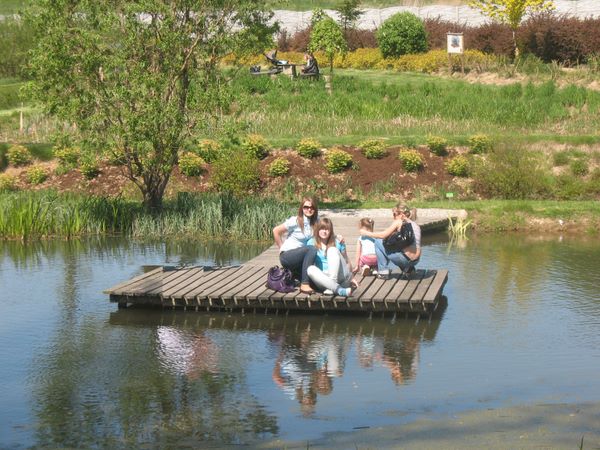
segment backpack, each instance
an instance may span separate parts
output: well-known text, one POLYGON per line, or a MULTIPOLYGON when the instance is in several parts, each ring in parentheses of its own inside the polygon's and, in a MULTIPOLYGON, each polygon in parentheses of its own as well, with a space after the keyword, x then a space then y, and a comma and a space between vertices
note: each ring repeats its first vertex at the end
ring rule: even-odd
POLYGON ((278 266, 274 266, 269 269, 267 277, 266 287, 275 291, 280 292, 286 293, 294 291, 295 289, 293 277, 291 271, 288 269, 281 268, 278 266))
POLYGON ((405 248, 413 244, 415 241, 414 231, 411 222, 403 222, 403 223, 400 229, 393 233, 384 240, 383 243, 386 253, 395 253, 401 251, 405 248))

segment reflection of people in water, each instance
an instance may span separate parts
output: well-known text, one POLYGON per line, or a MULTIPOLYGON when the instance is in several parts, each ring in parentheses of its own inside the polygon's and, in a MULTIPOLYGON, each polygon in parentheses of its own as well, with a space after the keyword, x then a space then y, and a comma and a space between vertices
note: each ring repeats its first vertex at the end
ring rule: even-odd
POLYGON ((333 391, 333 378, 342 376, 345 358, 343 336, 327 336, 310 340, 310 326, 300 334, 296 342, 290 342, 289 335, 280 336, 280 350, 272 374, 273 381, 285 392, 291 397, 298 400, 303 415, 308 416, 315 412, 318 395, 327 395, 333 391))
POLYGON ((411 380, 416 376, 419 356, 419 346, 420 342, 418 337, 409 337, 405 339, 380 339, 370 336, 358 336, 356 345, 359 364, 365 368, 371 368, 378 362, 390 371, 392 380, 395 384, 399 385, 411 380))
POLYGON ((171 327, 161 326, 157 330, 159 349, 159 357, 162 362, 167 368, 175 373, 185 375, 192 379, 197 378, 206 372, 214 374, 218 372, 218 349, 214 342, 205 333, 197 334, 187 333, 180 329, 171 327))

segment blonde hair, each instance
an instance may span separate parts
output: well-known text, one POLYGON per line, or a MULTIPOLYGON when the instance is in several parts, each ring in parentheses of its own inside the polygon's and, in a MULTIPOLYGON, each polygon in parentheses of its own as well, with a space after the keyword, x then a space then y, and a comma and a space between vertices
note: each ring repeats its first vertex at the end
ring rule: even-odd
POLYGON ((374 220, 371 218, 366 217, 360 219, 359 226, 362 229, 366 229, 369 231, 373 231, 374 225, 374 220))
POLYGON ((401 215, 399 214, 404 214, 407 218, 411 218, 412 214, 412 210, 411 209, 408 205, 400 203, 397 204, 397 205, 393 207, 392 211, 394 216, 401 215))

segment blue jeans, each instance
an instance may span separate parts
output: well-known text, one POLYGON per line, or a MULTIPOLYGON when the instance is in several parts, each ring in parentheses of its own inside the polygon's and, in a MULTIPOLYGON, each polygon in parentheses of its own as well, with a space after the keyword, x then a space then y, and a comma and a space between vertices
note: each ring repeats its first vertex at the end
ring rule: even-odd
POLYGON ((378 273, 389 273, 392 267, 391 266, 397 267, 404 271, 412 265, 416 264, 417 261, 412 261, 401 251, 388 254, 384 248, 382 239, 375 239, 375 248, 377 257, 378 269, 378 273))
POLYGON ((279 254, 280 261, 283 267, 291 270, 295 277, 300 279, 303 284, 309 283, 309 279, 307 271, 308 267, 314 264, 317 251, 316 247, 312 246, 305 246, 298 248, 283 252, 279 254))

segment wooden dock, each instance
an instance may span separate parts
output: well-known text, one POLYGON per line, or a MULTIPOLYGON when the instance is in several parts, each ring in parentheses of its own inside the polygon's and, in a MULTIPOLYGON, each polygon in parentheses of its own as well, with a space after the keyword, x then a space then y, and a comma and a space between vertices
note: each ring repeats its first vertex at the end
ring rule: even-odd
MULTIPOLYGON (((240 266, 228 267, 160 267, 114 286, 104 292, 110 295, 110 301, 118 303, 120 307, 135 305, 156 306, 166 308, 177 308, 211 310, 249 310, 258 309, 267 311, 294 310, 309 312, 340 312, 344 311, 369 312, 377 311, 430 313, 436 310, 442 297, 442 291, 448 277, 448 271, 444 269, 430 269, 417 266, 417 271, 404 280, 396 270, 388 281, 371 276, 364 277, 358 276, 359 286, 349 298, 316 293, 308 295, 299 292, 279 293, 265 287, 268 269, 274 265, 279 264, 277 248, 273 245, 258 256, 240 266)), ((358 231, 356 217, 332 217, 336 233, 345 235, 350 259, 354 261, 358 231)), ((445 227, 448 219, 420 222, 423 234, 445 227)), ((381 229, 390 223, 388 219, 376 220, 376 229, 381 229)))

